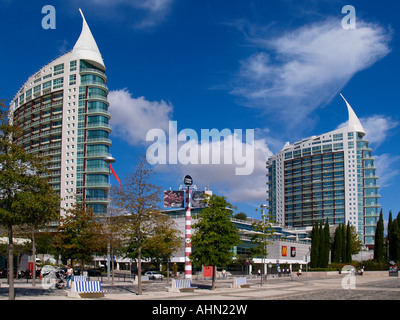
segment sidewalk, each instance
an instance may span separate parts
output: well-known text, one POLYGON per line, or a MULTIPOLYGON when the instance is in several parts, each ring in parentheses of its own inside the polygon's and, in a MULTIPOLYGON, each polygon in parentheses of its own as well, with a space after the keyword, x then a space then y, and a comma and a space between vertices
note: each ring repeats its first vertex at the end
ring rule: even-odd
MULTIPOLYGON (((176 293, 168 292, 166 281, 143 284, 143 295, 137 295, 137 286, 129 282, 114 282, 114 286, 106 280, 102 282, 102 289, 108 291, 103 298, 78 300, 211 300, 285 300, 289 299, 314 300, 366 300, 381 299, 400 300, 400 279, 379 275, 364 277, 358 276, 354 278, 354 288, 344 288, 342 281, 346 280, 346 275, 337 275, 335 276, 291 278, 287 277, 268 279, 261 287, 259 279, 249 279, 250 288, 231 288, 234 279, 217 280, 215 290, 210 290, 212 281, 192 280, 193 286, 199 287, 194 292, 176 293)), ((77 300, 68 297, 68 292, 64 290, 57 290, 43 289, 39 280, 36 286, 32 287, 31 283, 15 283, 16 300, 77 300)), ((0 288, 0 300, 8 300, 8 288, 3 284, 0 288)))

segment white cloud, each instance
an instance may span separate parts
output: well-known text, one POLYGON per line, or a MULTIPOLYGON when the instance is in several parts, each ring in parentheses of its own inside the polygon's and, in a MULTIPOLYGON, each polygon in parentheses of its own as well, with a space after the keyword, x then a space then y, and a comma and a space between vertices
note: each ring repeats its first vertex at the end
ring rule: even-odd
MULTIPOLYGON (((128 15, 131 23, 135 28, 146 29, 156 26, 163 22, 166 18, 174 1, 175 0, 115 0, 111 1, 107 0, 88 0, 96 9, 96 13, 104 15, 111 16, 112 11, 112 18, 115 19, 117 13, 124 9, 125 14, 127 9, 134 9, 137 13, 132 20, 132 15, 128 15)), ((117 14, 120 18, 127 15, 117 14)))
POLYGON ((397 127, 398 123, 390 117, 386 117, 382 115, 375 115, 365 118, 360 118, 360 122, 361 122, 365 130, 366 134, 366 139, 368 139, 370 143, 374 144, 375 146, 379 146, 390 134, 390 130, 397 127))
MULTIPOLYGON (((261 139, 254 140, 254 152, 249 153, 245 153, 246 145, 247 141, 242 140, 235 134, 228 136, 219 144, 212 142, 201 142, 201 150, 206 149, 209 151, 210 157, 217 152, 221 154, 220 164, 212 164, 212 160, 209 164, 202 164, 201 159, 201 151, 195 155, 190 157, 190 163, 185 165, 179 162, 176 164, 169 164, 169 168, 173 173, 173 175, 183 176, 187 174, 191 175, 195 182, 199 186, 208 187, 216 193, 226 196, 230 202, 263 203, 266 199, 266 158, 272 155, 265 140, 261 139), (251 164, 253 168, 252 173, 247 175, 237 175, 237 168, 243 168, 244 164, 238 165, 234 158, 231 163, 227 163, 227 159, 223 156, 224 152, 232 156, 238 150, 243 151, 243 156, 246 156, 246 165, 251 164), (225 144, 225 141, 233 141, 233 144, 225 144), (198 164, 192 164, 193 162, 198 164)), ((164 169, 164 165, 157 165, 157 168, 164 169)), ((197 146, 200 151, 200 140, 197 146)))
POLYGON ((381 187, 389 187, 392 183, 397 181, 399 173, 400 156, 394 156, 390 154, 383 154, 381 155, 375 155, 374 157, 375 163, 374 163, 377 170, 377 176, 379 177, 378 184, 381 187))
POLYGON ((110 91, 108 98, 110 105, 109 109, 111 116, 110 123, 112 127, 112 134, 120 137, 126 141, 131 145, 143 145, 146 141, 146 135, 149 130, 155 128, 159 128, 164 130, 168 130, 168 123, 173 110, 173 105, 162 100, 160 102, 147 100, 143 97, 134 98, 128 90, 124 89, 118 90, 110 91))
POLYGON ((257 47, 258 52, 242 61, 238 79, 231 93, 245 98, 247 106, 258 106, 268 112, 280 116, 281 120, 286 120, 288 125, 295 126, 301 125, 310 113, 318 107, 326 104, 344 87, 354 74, 369 67, 390 52, 389 43, 391 37, 390 33, 380 26, 357 21, 357 30, 344 30, 341 26, 341 21, 336 19, 327 20, 302 27, 277 37, 250 35, 248 40, 257 47))
MULTIPOLYGON (((390 131, 398 126, 398 122, 394 120, 390 116, 378 115, 373 115, 368 117, 360 118, 360 121, 366 133, 365 137, 369 142, 377 147, 386 140, 387 137, 390 136, 390 131)), ((348 125, 348 120, 338 126, 339 129, 348 125)))

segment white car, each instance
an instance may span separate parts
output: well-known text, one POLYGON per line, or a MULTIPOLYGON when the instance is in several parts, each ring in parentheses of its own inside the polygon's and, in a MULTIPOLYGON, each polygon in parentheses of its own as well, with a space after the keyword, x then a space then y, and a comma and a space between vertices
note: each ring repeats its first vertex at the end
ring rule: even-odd
POLYGON ((144 274, 150 278, 148 279, 153 279, 151 280, 157 279, 161 279, 161 281, 164 277, 163 275, 156 271, 148 271, 144 274))

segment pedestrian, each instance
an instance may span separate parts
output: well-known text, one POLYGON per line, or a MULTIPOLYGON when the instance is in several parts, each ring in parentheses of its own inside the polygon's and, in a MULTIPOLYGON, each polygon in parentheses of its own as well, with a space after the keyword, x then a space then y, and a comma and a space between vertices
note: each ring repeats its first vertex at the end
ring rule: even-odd
POLYGON ((66 273, 67 275, 66 280, 67 278, 66 289, 69 289, 69 284, 70 280, 72 283, 73 279, 73 270, 71 266, 68 266, 67 269, 67 273, 66 273))
POLYGON ((297 276, 300 277, 301 277, 302 273, 302 269, 300 268, 298 271, 297 276))
POLYGON ((222 276, 224 280, 226 275, 226 271, 224 268, 222 271, 222 276))

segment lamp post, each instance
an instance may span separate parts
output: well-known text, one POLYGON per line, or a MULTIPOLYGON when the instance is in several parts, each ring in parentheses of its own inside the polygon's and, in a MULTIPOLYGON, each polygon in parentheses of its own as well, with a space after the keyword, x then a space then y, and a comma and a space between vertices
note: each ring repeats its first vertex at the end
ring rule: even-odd
POLYGON ((265 242, 266 238, 265 233, 265 215, 264 208, 265 208, 268 206, 264 204, 262 205, 261 206, 261 213, 263 221, 263 229, 262 227, 263 233, 263 242, 262 259, 262 264, 261 281, 261 287, 263 284, 263 279, 265 272, 265 246, 266 246, 265 242))
MULTIPOLYGON (((110 192, 111 186, 110 181, 111 169, 110 164, 115 162, 116 161, 113 157, 109 156, 108 156, 104 158, 104 160, 108 165, 109 174, 108 175, 108 197, 110 196, 110 192)), ((108 282, 110 279, 110 240, 107 245, 107 276, 108 282)), ((109 223, 109 227, 110 225, 110 221, 108 221, 109 223)), ((108 219, 110 218, 109 216, 108 219)))
MULTIPOLYGON (((193 184, 193 179, 187 174, 184 178, 184 184, 186 188, 186 195, 187 197, 186 202, 185 227, 185 279, 192 279, 192 265, 190 259, 190 255, 192 251, 191 242, 191 235, 192 231, 191 226, 191 189, 198 189, 193 184)), ((183 187, 181 185, 180 189, 183 187)))

